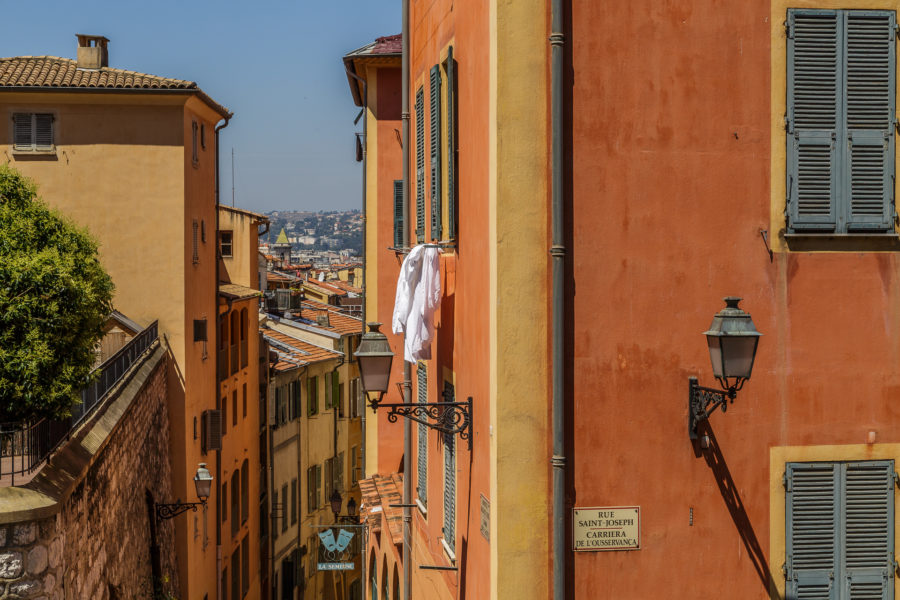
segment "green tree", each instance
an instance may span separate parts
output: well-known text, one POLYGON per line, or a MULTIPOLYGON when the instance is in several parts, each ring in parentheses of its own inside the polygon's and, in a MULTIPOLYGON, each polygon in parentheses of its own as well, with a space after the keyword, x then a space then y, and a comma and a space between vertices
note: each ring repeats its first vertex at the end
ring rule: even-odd
POLYGON ((94 346, 102 334, 102 328, 111 308, 113 284, 98 260, 98 245, 88 233, 46 206, 37 196, 35 184, 11 168, 0 164, 0 423, 40 417, 65 417, 80 399, 80 391, 88 381, 94 358, 94 346))

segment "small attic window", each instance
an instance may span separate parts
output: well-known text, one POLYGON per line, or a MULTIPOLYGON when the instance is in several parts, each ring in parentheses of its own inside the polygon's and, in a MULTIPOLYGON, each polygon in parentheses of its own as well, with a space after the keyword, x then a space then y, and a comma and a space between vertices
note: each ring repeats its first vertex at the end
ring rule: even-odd
POLYGON ((46 113, 15 113, 13 117, 14 127, 14 136, 13 145, 15 151, 46 152, 54 152, 54 115, 46 113))

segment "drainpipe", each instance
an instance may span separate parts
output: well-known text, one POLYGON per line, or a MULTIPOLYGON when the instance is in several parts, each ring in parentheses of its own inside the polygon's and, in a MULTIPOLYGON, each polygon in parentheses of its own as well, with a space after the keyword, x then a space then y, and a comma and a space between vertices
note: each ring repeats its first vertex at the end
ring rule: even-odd
MULTIPOLYGON (((401 96, 402 142, 402 160, 403 198, 404 231, 409 237, 410 214, 409 191, 409 122, 410 118, 409 107, 409 78, 410 74, 409 61, 409 0, 402 0, 402 53, 401 66, 402 92, 401 96)), ((403 419, 404 426, 403 477, 402 511, 403 517, 403 545, 402 552, 403 574, 403 600, 411 600, 411 512, 410 508, 412 492, 411 481, 411 419, 403 419)), ((403 380, 403 402, 408 405, 411 401, 411 365, 404 357, 403 380)))
MULTIPOLYGON (((220 326, 219 322, 218 295, 219 247, 218 241, 220 196, 219 135, 221 130, 228 126, 231 117, 227 116, 221 125, 217 125, 215 129, 215 228, 214 236, 215 254, 214 307, 215 318, 214 323, 215 334, 214 341, 216 393, 215 402, 219 400, 221 389, 218 371, 218 361, 220 326)), ((216 450, 216 496, 217 500, 215 508, 216 528, 216 580, 217 598, 223 598, 223 591, 221 587, 222 557, 221 511, 221 450, 216 450)))
MULTIPOLYGON (((351 71, 349 67, 345 67, 348 74, 361 84, 363 96, 362 188, 362 248, 361 252, 362 264, 362 273, 361 336, 366 333, 366 272, 367 218, 367 112, 368 105, 367 88, 367 81, 351 71)), ((364 401, 360 411, 360 421, 361 435, 360 456, 361 470, 359 480, 366 479, 366 446, 367 442, 366 433, 366 404, 364 401)), ((366 586, 367 550, 364 546, 364 555, 361 560, 361 580, 364 591, 366 586)))
POLYGON ((551 49, 551 128, 552 178, 551 182, 552 204, 552 244, 550 250, 552 261, 552 419, 553 451, 551 462, 553 494, 552 507, 553 600, 565 600, 566 549, 565 544, 565 489, 566 459, 564 455, 564 359, 563 353, 564 325, 564 281, 565 253, 563 229, 563 57, 565 38, 563 31, 563 0, 551 0, 551 34, 549 38, 551 49))

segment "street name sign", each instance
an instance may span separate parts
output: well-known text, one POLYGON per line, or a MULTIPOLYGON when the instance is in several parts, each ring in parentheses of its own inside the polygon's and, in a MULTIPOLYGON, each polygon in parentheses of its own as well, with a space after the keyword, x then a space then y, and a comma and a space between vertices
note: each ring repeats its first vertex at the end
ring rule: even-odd
POLYGON ((573 509, 573 542, 575 551, 599 551, 640 550, 640 506, 627 506, 625 507, 589 507, 573 509))

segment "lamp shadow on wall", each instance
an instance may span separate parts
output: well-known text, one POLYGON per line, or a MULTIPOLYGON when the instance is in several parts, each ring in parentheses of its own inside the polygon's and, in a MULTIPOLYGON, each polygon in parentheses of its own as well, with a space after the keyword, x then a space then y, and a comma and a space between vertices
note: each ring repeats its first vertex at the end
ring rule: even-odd
POLYGON ((746 510, 710 423, 708 418, 697 425, 698 439, 692 443, 696 457, 703 457, 713 474, 717 485, 737 531, 758 576, 769 598, 773 600, 782 600, 778 593, 764 552, 746 510), (704 436, 708 436, 709 446, 705 449, 700 447, 700 441, 704 436))

